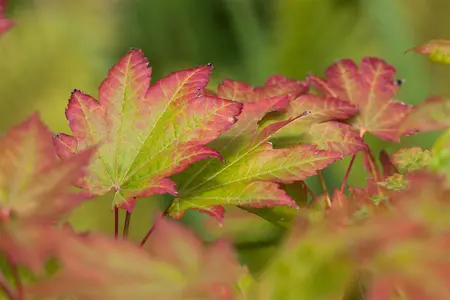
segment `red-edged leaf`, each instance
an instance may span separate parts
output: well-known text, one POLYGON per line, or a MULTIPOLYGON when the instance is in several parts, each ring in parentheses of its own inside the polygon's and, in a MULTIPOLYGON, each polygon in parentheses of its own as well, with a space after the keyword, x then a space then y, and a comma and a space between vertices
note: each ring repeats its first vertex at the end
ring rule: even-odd
MULTIPOLYGON (((243 92, 243 83, 226 81, 219 88, 219 97, 231 97, 234 101, 244 102, 244 108, 236 123, 231 129, 210 145, 223 155, 225 163, 219 163, 210 159, 195 164, 180 176, 175 178, 178 184, 180 194, 171 207, 170 214, 177 217, 186 210, 191 208, 205 210, 212 206, 229 204, 234 205, 261 207, 280 205, 296 207, 295 202, 280 188, 278 183, 290 183, 301 180, 316 174, 316 170, 320 170, 341 157, 338 153, 321 150, 311 145, 304 145, 283 149, 273 149, 268 141, 273 135, 292 122, 305 116, 305 111, 290 119, 273 123, 266 126, 258 127, 258 123, 268 112, 283 110, 292 96, 290 92, 269 98, 257 99, 258 93, 251 89, 252 96, 248 96, 248 88, 243 92), (255 101, 247 101, 252 97, 255 101)), ((280 78, 275 77, 268 81, 282 82, 280 78)))
POLYGON ((356 106, 347 102, 334 97, 322 97, 311 94, 304 94, 291 101, 287 110, 290 116, 298 114, 303 111, 309 110, 311 113, 308 118, 305 118, 305 122, 315 123, 333 120, 345 120, 357 114, 358 110, 356 106))
POLYGON ((5 8, 6 10, 6 0, 0 0, 0 35, 1 35, 10 29, 14 24, 14 22, 8 19, 6 19, 5 8))
POLYGON ((403 131, 407 134, 418 132, 426 132, 446 129, 450 127, 450 97, 437 96, 433 96, 428 98, 424 101, 413 107, 407 118, 404 121, 402 125, 403 131))
POLYGON ((112 189, 116 191, 114 204, 131 209, 127 202, 136 197, 147 196, 157 193, 167 193, 176 194, 175 184, 168 177, 187 168, 192 163, 208 157, 220 158, 220 153, 205 146, 234 124, 243 104, 204 95, 212 67, 208 65, 173 73, 155 83, 149 87, 151 71, 141 50, 131 50, 111 69, 99 89, 99 101, 79 91, 73 93, 66 112, 74 136, 60 135, 55 138, 55 145, 60 156, 65 159, 74 153, 92 145, 100 144, 98 154, 90 166, 90 174, 81 186, 94 194, 103 194, 112 189))
POLYGON ((333 151, 345 155, 352 155, 367 148, 363 140, 355 130, 351 126, 332 120, 345 120, 354 115, 358 112, 357 107, 347 102, 331 97, 320 97, 316 95, 309 94, 305 94, 291 101, 283 115, 274 117, 280 119, 292 118, 304 111, 310 111, 310 114, 293 122, 278 132, 271 140, 277 147, 286 147, 300 143, 316 145, 321 149, 333 151))
POLYGON ((369 132, 384 140, 397 141, 403 133, 400 127, 411 108, 404 103, 394 100, 399 86, 396 82, 394 77, 396 72, 395 68, 384 61, 377 58, 368 57, 363 59, 359 68, 354 61, 347 59, 341 60, 329 67, 326 71, 326 79, 324 79, 313 76, 309 78, 314 85, 324 96, 337 98, 358 106, 359 110, 359 114, 352 124, 359 130, 362 136, 365 132, 369 132))
POLYGON ((23 264, 35 270, 39 268, 50 253, 54 252, 55 233, 45 225, 54 225, 66 216, 76 207, 87 199, 87 194, 75 192, 70 189, 75 183, 83 178, 94 149, 86 150, 64 162, 59 161, 52 143, 52 134, 35 113, 26 121, 12 128, 1 137, 0 144, 0 248, 19 263, 23 264))
POLYGON ((218 86, 218 95, 222 98, 244 103, 247 102, 251 102, 278 96, 286 96, 292 99, 306 92, 309 88, 308 84, 303 81, 299 81, 284 77, 280 75, 272 75, 266 82, 264 86, 258 87, 254 87, 242 82, 230 80, 225 80, 218 86))
POLYGON ((439 39, 431 40, 423 44, 410 49, 405 52, 414 51, 414 52, 427 55, 430 61, 440 63, 446 64, 450 64, 450 41, 439 39))
POLYGON ((326 123, 315 124, 310 127, 304 137, 303 142, 309 144, 315 144, 321 149, 327 149, 341 154, 345 156, 355 154, 360 151, 366 150, 367 146, 361 137, 351 129, 348 125, 337 122, 324 122, 326 123))
POLYGON ((239 266, 234 256, 231 245, 223 241, 218 241, 209 246, 205 246, 191 231, 173 222, 162 220, 144 249, 122 240, 117 241, 103 236, 93 234, 84 237, 70 236, 61 245, 61 257, 62 269, 52 277, 28 289, 29 295, 74 297, 79 300, 88 299, 107 300, 138 299, 234 299, 238 296, 237 285, 240 275, 244 274, 244 270, 239 266))
POLYGON ((40 120, 36 113, 26 121, 13 128, 3 135, 0 141, 0 203, 3 219, 7 218, 9 213, 11 217, 27 222, 52 224, 59 220, 86 199, 86 194, 70 192, 69 187, 84 177, 86 168, 93 153, 93 149, 88 149, 64 162, 59 161, 52 143, 52 134, 40 120))

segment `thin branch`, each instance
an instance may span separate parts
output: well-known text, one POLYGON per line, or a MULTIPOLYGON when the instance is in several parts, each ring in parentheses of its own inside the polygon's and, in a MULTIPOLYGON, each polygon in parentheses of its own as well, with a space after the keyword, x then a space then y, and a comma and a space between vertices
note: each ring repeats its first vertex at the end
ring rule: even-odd
POLYGON ((381 177, 379 169, 371 152, 370 147, 366 152, 367 158, 368 164, 369 162, 370 171, 372 175, 375 182, 377 182, 381 181, 381 177))
POLYGON ((119 209, 115 204, 114 209, 114 235, 116 240, 118 239, 119 225, 119 209))
POLYGON ((373 180, 376 186, 377 193, 381 196, 383 196, 383 193, 380 186, 377 184, 375 183, 382 181, 381 174, 379 169, 371 152, 370 147, 365 153, 370 170, 371 174, 372 174, 373 180))
POLYGON ((331 207, 331 200, 329 192, 325 182, 325 180, 321 171, 317 171, 317 172, 321 186, 323 190, 325 193, 326 202, 328 207, 331 207))
POLYGON ((127 210, 125 217, 125 219, 123 231, 123 239, 127 239, 129 230, 130 222, 132 214, 128 211, 127 210))
POLYGON ((344 177, 340 190, 341 193, 343 193, 349 177, 349 175, 353 165, 356 158, 356 154, 354 155, 353 155, 350 162, 344 177))
POLYGON ((1 272, 0 273, 0 290, 2 290, 8 298, 8 299, 13 300, 17 300, 18 298, 15 293, 12 287, 1 272))
POLYGON ((171 204, 169 204, 165 210, 164 213, 163 211, 157 220, 156 219, 152 226, 147 233, 140 243, 140 247, 143 247, 146 242, 150 236, 156 228, 158 223, 167 215, 171 206, 171 204))
MULTIPOLYGON (((350 162, 343 180, 340 191, 342 193, 344 193, 344 190, 348 180, 349 176, 351 170, 353 165, 356 158, 357 153, 353 155, 350 162)), ((361 129, 360 132, 360 137, 363 138, 366 131, 365 129, 361 129)))

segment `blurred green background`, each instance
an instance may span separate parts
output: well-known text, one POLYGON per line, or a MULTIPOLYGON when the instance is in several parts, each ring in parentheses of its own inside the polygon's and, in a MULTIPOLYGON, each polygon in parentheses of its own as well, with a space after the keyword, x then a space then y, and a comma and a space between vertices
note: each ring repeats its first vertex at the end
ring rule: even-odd
MULTIPOLYGON (((407 79, 398 98, 408 103, 417 103, 429 95, 449 93, 450 86, 447 82, 450 69, 429 63, 425 58, 414 54, 404 55, 405 50, 433 38, 450 38, 450 20, 446 14, 450 9, 450 1, 437 0, 28 0, 10 0, 7 15, 15 20, 16 26, 0 39, 0 132, 22 120, 37 109, 54 132, 68 131, 64 110, 71 92, 75 87, 97 97, 97 87, 111 66, 131 47, 142 48, 153 67, 153 81, 176 70, 210 62, 215 65, 212 83, 217 84, 226 77, 258 85, 263 84, 267 77, 275 73, 303 80, 309 71, 321 76, 326 66, 341 58, 353 58, 358 60, 365 56, 380 56, 397 67, 399 78, 407 79)), ((113 232, 113 217, 110 210, 112 195, 107 195, 81 207, 71 219, 78 229, 94 228, 102 231, 113 232)), ((131 238, 140 239, 150 225, 157 209, 167 203, 167 197, 155 197, 139 201, 132 220, 131 238)), ((375 155, 382 149, 394 150, 405 145, 431 146, 438 133, 403 138, 401 145, 395 145, 367 137, 375 155)), ((324 172, 329 188, 338 187, 350 159, 345 159, 324 172)), ((365 176, 359 159, 350 176, 350 184, 364 185, 365 176)), ((253 230, 269 224, 255 223, 237 234, 241 237, 246 236, 254 240, 257 234, 253 230)), ((190 213, 187 222, 199 227, 198 215, 190 213)), ((308 180, 316 192, 320 190, 315 178, 308 180)), ((277 236, 264 230, 262 236, 277 236)))

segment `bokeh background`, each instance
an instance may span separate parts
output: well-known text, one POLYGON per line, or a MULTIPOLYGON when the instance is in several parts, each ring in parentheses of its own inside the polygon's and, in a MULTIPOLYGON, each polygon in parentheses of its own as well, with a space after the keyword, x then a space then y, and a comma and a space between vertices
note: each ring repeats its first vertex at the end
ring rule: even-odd
MULTIPOLYGON (((336 60, 342 58, 360 59, 365 56, 380 56, 397 68, 399 77, 407 80, 397 98, 410 104, 417 103, 432 94, 448 94, 450 69, 429 63, 424 57, 413 54, 404 55, 405 50, 433 38, 450 38, 449 1, 441 0, 10 0, 7 15, 16 21, 16 26, 0 38, 0 133, 37 110, 53 131, 69 132, 64 110, 71 92, 76 87, 96 97, 98 84, 103 80, 109 68, 131 47, 142 48, 153 68, 153 81, 176 70, 210 62, 215 65, 211 87, 227 77, 257 85, 263 84, 267 77, 275 73, 303 80, 308 72, 322 75, 325 68, 336 60)), ((280 234, 279 229, 263 221, 251 220, 252 225, 233 232, 240 220, 230 219, 227 233, 240 242, 242 257, 254 260, 269 255, 280 234)), ((106 195, 81 207, 70 220, 80 230, 91 228, 111 233, 113 229, 113 216, 111 212, 111 195, 106 195)), ((168 204, 169 197, 153 197, 139 201, 132 220, 131 238, 140 239, 149 227, 158 209, 168 204)), ((391 151, 405 145, 418 145, 430 147, 437 133, 404 138, 400 145, 381 142, 368 135, 367 139, 376 155, 381 148, 391 151)), ((324 172, 329 188, 338 187, 350 159, 346 159, 324 172)), ((365 185, 363 169, 359 160, 348 181, 355 185, 365 185)), ((198 229, 204 220, 195 213, 189 213, 184 221, 198 229)), ((315 178, 308 181, 315 192, 320 190, 315 178)), ((216 224, 208 222, 208 229, 212 229, 216 224)))

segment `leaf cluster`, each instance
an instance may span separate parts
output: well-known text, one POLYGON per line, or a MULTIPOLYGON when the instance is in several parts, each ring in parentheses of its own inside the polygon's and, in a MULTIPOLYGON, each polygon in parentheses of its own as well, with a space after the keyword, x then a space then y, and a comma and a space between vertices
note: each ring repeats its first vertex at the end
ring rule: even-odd
MULTIPOLYGON (((0 136, 0 289, 9 299, 313 299, 445 299, 449 297, 449 221, 450 205, 448 133, 443 135, 433 149, 403 148, 391 154, 383 151, 376 157, 363 139, 367 132, 385 141, 399 142, 401 137, 417 133, 446 129, 450 126, 449 97, 432 96, 416 106, 407 105, 395 98, 403 82, 395 77, 395 68, 380 58, 366 57, 358 64, 350 59, 340 60, 327 69, 323 78, 312 75, 301 82, 275 74, 259 87, 227 79, 214 90, 206 90, 213 68, 211 64, 175 72, 150 85, 152 69, 141 50, 132 49, 113 66, 100 86, 97 99, 78 90, 73 90, 65 113, 72 132, 53 134, 36 113, 0 136), (260 274, 252 271, 246 263, 238 260, 234 233, 256 225, 261 221, 280 227, 285 234, 272 258, 260 274), (77 232, 65 220, 75 208, 109 192, 114 193, 113 202, 115 237, 93 232, 77 232), (126 239, 136 201, 156 194, 170 194, 174 199, 139 244, 126 239), (190 208, 212 216, 222 225, 223 231, 210 230, 217 239, 207 243, 177 220, 190 208), (340 189, 329 193, 320 171, 347 156, 352 158, 340 189), (347 187, 346 182, 355 158, 361 152, 368 177, 366 187, 347 187), (304 180, 317 175, 324 193, 315 196, 304 180), (127 210, 123 238, 118 237, 118 209, 127 210)), ((434 43, 414 49, 443 59, 447 43, 434 43)), ((3 2, 0 2, 0 32, 13 24, 3 17, 3 2)))

